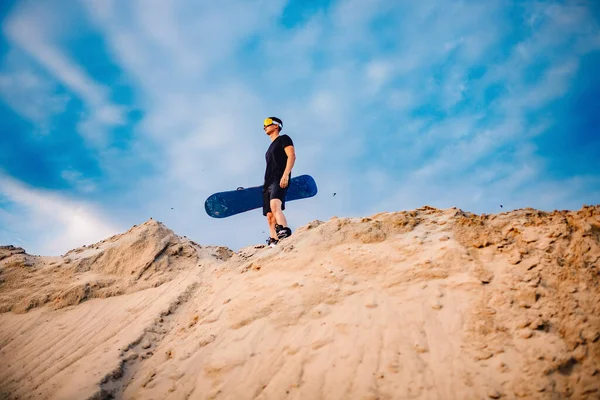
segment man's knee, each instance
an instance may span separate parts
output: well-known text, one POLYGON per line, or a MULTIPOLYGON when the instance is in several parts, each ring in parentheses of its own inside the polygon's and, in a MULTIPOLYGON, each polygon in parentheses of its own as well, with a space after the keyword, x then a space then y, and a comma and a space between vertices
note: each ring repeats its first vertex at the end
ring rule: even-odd
POLYGON ((282 204, 281 200, 277 199, 274 199, 270 200, 270 207, 273 213, 280 211, 281 211, 281 204, 282 204))
POLYGON ((266 216, 269 224, 271 225, 275 223, 276 221, 274 214, 272 212, 268 212, 266 216))

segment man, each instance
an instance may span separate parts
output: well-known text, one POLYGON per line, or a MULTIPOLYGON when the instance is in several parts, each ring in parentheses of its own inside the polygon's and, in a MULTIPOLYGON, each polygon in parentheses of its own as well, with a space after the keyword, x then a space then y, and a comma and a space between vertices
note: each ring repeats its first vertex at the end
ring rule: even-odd
POLYGON ((270 232, 270 236, 267 241, 268 246, 273 246, 277 244, 279 240, 288 237, 292 234, 291 229, 287 225, 287 221, 283 211, 285 208, 285 198, 291 177, 291 172, 296 159, 294 146, 291 138, 287 135, 280 135, 283 125, 281 119, 274 117, 270 117, 264 120, 263 128, 266 134, 270 137, 271 143, 265 155, 266 161, 266 167, 263 190, 263 213, 267 218, 270 232))

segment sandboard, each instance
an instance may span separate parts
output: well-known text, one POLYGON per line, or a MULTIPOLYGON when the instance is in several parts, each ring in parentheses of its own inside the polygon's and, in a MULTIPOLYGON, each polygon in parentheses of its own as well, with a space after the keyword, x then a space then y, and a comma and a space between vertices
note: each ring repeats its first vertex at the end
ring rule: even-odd
MULTIPOLYGON (((263 185, 216 193, 207 198, 205 202, 205 209, 208 215, 214 218, 224 218, 255 209, 262 208, 263 199, 262 195, 263 185)), ((315 180, 310 175, 302 175, 291 178, 286 196, 286 202, 312 197, 316 195, 318 190, 315 180)))

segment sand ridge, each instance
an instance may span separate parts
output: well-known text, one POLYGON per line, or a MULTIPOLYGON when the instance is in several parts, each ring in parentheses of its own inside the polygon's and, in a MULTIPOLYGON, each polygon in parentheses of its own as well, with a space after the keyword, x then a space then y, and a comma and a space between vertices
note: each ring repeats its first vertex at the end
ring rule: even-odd
MULTIPOLYGON (((600 398, 600 206, 573 211, 544 212, 527 209, 492 215, 476 215, 454 208, 442 210, 426 207, 407 212, 381 213, 366 218, 335 218, 310 222, 274 248, 256 245, 233 252, 226 248, 203 247, 179 236, 154 220, 107 241, 67 253, 54 266, 61 279, 49 293, 49 302, 31 302, 30 284, 19 284, 12 278, 37 260, 15 248, 0 253, 0 296, 5 312, 0 315, 0 357, 11 365, 0 373, 0 392, 11 398, 68 398, 329 399, 600 398), (89 281, 107 281, 107 287, 120 288, 108 295, 99 288, 66 306, 54 306, 53 293, 65 293, 60 285, 87 274, 89 281)), ((41 269, 51 266, 46 259, 41 269)))

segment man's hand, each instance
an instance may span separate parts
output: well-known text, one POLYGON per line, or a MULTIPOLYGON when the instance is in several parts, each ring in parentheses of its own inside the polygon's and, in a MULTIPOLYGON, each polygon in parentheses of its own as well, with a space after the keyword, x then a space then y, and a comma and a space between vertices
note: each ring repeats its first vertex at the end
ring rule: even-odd
POLYGON ((289 176, 288 174, 284 174, 280 181, 280 187, 282 188, 286 188, 288 186, 289 182, 289 176))

